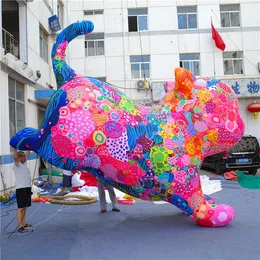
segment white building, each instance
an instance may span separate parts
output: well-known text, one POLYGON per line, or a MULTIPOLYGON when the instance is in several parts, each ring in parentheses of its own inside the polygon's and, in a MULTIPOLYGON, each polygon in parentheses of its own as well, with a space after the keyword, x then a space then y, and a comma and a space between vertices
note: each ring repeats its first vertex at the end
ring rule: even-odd
MULTIPOLYGON (((0 192, 7 188, 12 188, 14 185, 14 177, 12 169, 13 156, 9 144, 10 137, 18 131, 26 126, 38 128, 42 120, 49 95, 56 88, 56 84, 52 70, 50 55, 54 39, 56 34, 50 30, 49 25, 48 18, 54 15, 58 16, 62 27, 67 24, 67 1, 59 0, 7 0, 9 1, 2 0, 0 4, 1 15, 0 26, 2 32, 0 35, 0 47, 1 52, 0 61, 1 65, 0 76, 1 87, 0 94, 0 169, 1 173, 0 178, 0 192)), ((32 153, 28 162, 32 175, 38 174, 39 162, 36 167, 36 154, 32 153)))
MULTIPOLYGON (((93 21, 95 26, 94 32, 86 36, 81 36, 71 42, 69 46, 70 52, 67 56, 71 65, 77 72, 104 79, 120 88, 129 96, 140 102, 146 99, 150 99, 156 102, 163 96, 163 83, 174 78, 173 71, 175 67, 183 66, 194 72, 197 76, 208 77, 215 77, 225 81, 234 87, 239 94, 242 115, 247 126, 247 132, 260 138, 259 125, 259 119, 255 120, 252 114, 247 111, 247 106, 254 101, 260 102, 260 76, 259 72, 260 52, 260 4, 259 0, 153 0, 44 0, 2 0, 0 7, 2 15, 0 26, 3 32, 0 36, 1 52, 0 61, 1 65, 0 76, 1 83, 0 108, 0 168, 1 172, 0 191, 4 189, 3 182, 7 188, 14 187, 14 180, 11 166, 13 160, 9 144, 10 137, 17 131, 26 126, 38 128, 41 123, 47 101, 56 85, 51 66, 50 54, 55 36, 49 29, 48 18, 57 14, 63 28, 70 23, 85 19, 93 21), (222 37, 226 45, 224 52, 216 48, 211 37, 211 16, 214 25, 222 37), (145 77, 151 87, 145 91, 143 82, 145 77)), ((29 161, 32 176, 35 170, 36 155, 32 154, 29 161)), ((39 163, 35 171, 38 172, 39 163)))
POLYGON ((252 114, 247 111, 247 106, 254 101, 260 102, 260 62, 260 0, 186 0, 178 1, 160 0, 107 0, 103 1, 99 0, 92 1, 88 0, 69 0, 69 12, 70 22, 84 19, 94 21, 95 28, 92 34, 75 39, 70 45, 71 49, 70 66, 79 72, 91 76, 101 78, 120 87, 128 95, 134 99, 139 101, 150 98, 157 102, 162 96, 163 90, 163 82, 174 78, 173 71, 175 67, 183 66, 194 72, 197 76, 208 77, 215 77, 225 81, 234 87, 240 99, 241 112, 247 126, 247 133, 260 137, 260 119, 255 120, 252 114), (222 37, 226 45, 224 52, 216 48, 211 37, 211 17, 214 26, 222 37), (144 71, 151 88, 147 92, 143 87, 144 71))

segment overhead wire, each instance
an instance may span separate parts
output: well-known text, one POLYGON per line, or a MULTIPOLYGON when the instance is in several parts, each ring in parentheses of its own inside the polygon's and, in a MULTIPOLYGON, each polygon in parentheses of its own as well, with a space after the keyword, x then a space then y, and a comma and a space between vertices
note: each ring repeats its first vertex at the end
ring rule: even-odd
MULTIPOLYGON (((144 60, 143 47, 141 31, 139 29, 139 21, 137 16, 137 28, 139 37, 140 47, 142 61, 141 68, 141 73, 143 68, 143 81, 145 92, 145 96, 146 100, 143 100, 141 104, 142 105, 146 105, 146 101, 148 96, 149 85, 146 78, 147 75, 145 73, 145 67, 144 60)), ((154 106, 154 104, 151 98, 148 99, 149 106, 154 106)), ((135 4, 137 10, 138 7, 137 2, 137 0, 135 0, 135 4)), ((148 17, 147 18, 148 20, 148 17)))

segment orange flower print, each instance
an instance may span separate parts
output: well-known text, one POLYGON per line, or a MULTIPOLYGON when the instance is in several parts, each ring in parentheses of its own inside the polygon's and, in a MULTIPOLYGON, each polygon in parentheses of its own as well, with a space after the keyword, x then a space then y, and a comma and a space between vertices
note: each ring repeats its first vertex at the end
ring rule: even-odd
POLYGON ((207 136, 207 140, 209 141, 214 145, 216 144, 218 139, 218 135, 216 130, 209 130, 207 136))
POLYGON ((184 145, 185 149, 190 156, 192 156, 196 155, 200 156, 202 151, 201 151, 203 143, 203 141, 201 137, 199 136, 193 136, 184 141, 184 145))
POLYGON ((201 105, 205 105, 207 102, 211 100, 212 96, 211 92, 208 90, 203 88, 199 90, 196 94, 198 98, 201 105))
POLYGON ((175 92, 171 92, 165 96, 164 100, 165 102, 169 102, 170 104, 170 109, 171 111, 175 111, 175 109, 177 105, 179 102, 179 100, 175 98, 174 93, 175 92))

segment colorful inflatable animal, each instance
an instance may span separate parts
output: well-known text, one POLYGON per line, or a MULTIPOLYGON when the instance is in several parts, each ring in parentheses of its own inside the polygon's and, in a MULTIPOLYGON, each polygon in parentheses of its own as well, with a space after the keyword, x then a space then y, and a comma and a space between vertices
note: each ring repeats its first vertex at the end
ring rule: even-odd
POLYGON ((60 33, 53 48, 52 55, 54 71, 59 88, 49 102, 40 130, 26 128, 18 132, 9 142, 12 147, 23 150, 32 150, 54 166, 68 170, 77 170, 84 169, 107 182, 116 188, 130 195, 145 200, 163 200, 173 204, 185 212, 197 223, 202 226, 222 226, 228 224, 235 217, 235 212, 230 206, 213 204, 207 202, 201 189, 199 170, 204 157, 213 154, 229 149, 241 138, 244 132, 244 124, 239 113, 239 106, 237 97, 229 86, 219 80, 196 78, 187 70, 180 68, 175 69, 175 83, 170 86, 164 99, 155 107, 138 106, 129 98, 115 87, 110 84, 91 77, 77 74, 65 61, 64 57, 67 44, 78 35, 89 33, 93 30, 93 24, 88 21, 73 23, 60 33))

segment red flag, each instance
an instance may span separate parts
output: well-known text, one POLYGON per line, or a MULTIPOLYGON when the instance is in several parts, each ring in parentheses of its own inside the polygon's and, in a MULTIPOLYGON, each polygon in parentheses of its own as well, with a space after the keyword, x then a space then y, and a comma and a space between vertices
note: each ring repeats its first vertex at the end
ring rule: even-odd
POLYGON ((223 51, 224 51, 226 46, 222 38, 214 27, 212 22, 211 21, 212 33, 212 38, 215 42, 216 47, 222 50, 223 51))

